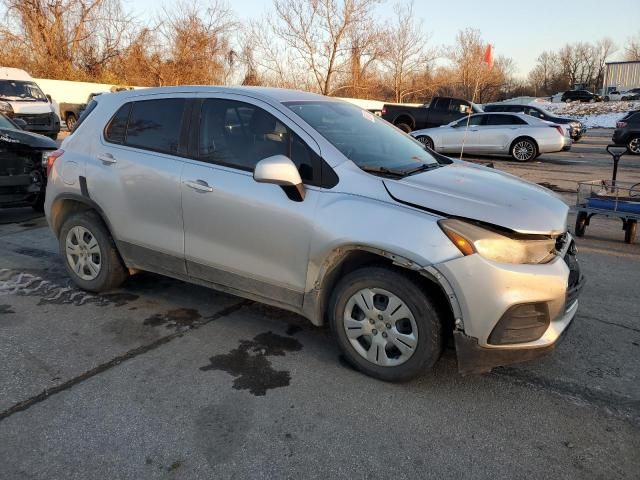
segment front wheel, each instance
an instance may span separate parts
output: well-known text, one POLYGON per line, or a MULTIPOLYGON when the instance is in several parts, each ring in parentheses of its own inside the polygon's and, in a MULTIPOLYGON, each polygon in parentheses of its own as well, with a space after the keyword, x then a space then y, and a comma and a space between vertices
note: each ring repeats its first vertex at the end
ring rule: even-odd
POLYGON ((512 145, 511 150, 511 155, 514 160, 521 162, 525 162, 535 159, 538 153, 538 150, 536 145, 531 139, 524 138, 516 140, 512 145))
POLYGON ((331 329, 348 362, 363 373, 385 381, 406 381, 424 373, 436 363, 442 351, 442 322, 434 305, 418 285, 397 271, 382 267, 368 267, 351 272, 341 279, 332 295, 329 312, 331 329))
POLYGON ((640 155, 640 136, 638 136, 633 138, 629 141, 627 146, 629 151, 630 152, 634 155, 640 155))
POLYGON ((127 271, 115 247, 113 240, 101 218, 94 211, 85 211, 73 215, 64 222, 59 235, 59 246, 67 271, 77 285, 82 289, 94 292, 107 291, 118 287, 127 277, 127 271))
POLYGON ((434 145, 433 141, 430 137, 422 135, 415 138, 420 142, 426 147, 432 150, 434 149, 434 145))

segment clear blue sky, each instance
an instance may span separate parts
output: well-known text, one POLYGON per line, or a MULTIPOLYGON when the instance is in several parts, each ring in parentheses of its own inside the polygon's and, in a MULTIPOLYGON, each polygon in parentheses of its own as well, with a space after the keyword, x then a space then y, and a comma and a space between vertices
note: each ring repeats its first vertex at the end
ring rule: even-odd
MULTIPOLYGON (((481 29, 485 41, 495 44, 495 55, 505 55, 513 58, 516 62, 519 74, 526 75, 533 66, 537 57, 543 50, 558 49, 567 42, 586 41, 595 41, 605 36, 611 37, 619 48, 613 59, 622 54, 624 45, 629 37, 640 33, 640 3, 636 0, 618 0, 614 1, 592 0, 565 1, 557 0, 450 0, 444 1, 416 0, 414 9, 417 17, 423 21, 425 30, 432 34, 431 42, 435 45, 451 44, 458 30, 470 27, 481 29)), ((240 20, 256 18, 269 11, 272 0, 235 0, 229 2, 240 20)), ((144 20, 152 17, 163 3, 168 9, 173 2, 154 0, 136 0, 130 8, 144 20)), ((393 1, 388 1, 379 7, 378 14, 383 18, 391 18, 393 1)), ((206 4, 206 0, 201 0, 201 4, 206 4)))

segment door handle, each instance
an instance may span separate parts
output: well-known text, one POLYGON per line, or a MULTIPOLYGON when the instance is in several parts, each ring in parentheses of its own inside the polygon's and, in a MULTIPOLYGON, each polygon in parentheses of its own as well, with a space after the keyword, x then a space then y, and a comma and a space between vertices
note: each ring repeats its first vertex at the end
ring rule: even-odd
POLYGON ((113 164, 117 162, 113 155, 109 153, 103 153, 105 154, 100 154, 96 157, 104 164, 113 164))
POLYGON ((198 179, 194 181, 190 180, 184 182, 186 186, 187 186, 197 191, 202 192, 212 192, 214 188, 210 187, 206 181, 198 179))

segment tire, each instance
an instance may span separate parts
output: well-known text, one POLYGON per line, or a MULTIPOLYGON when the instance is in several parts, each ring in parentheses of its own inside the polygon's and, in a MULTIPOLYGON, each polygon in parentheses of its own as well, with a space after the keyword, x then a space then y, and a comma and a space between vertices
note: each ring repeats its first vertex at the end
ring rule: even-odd
POLYGON ((625 237, 624 241, 628 244, 632 244, 635 242, 637 234, 637 220, 628 220, 626 224, 625 233, 625 237))
POLYGON ((536 158, 538 154, 538 149, 536 143, 532 139, 528 138, 517 138, 512 144, 510 149, 510 153, 513 159, 519 162, 526 162, 532 160, 536 158))
POLYGON ((578 213, 576 220, 574 234, 575 232, 576 237, 582 237, 584 236, 588 219, 588 215, 587 212, 582 212, 582 211, 578 213))
POLYGON ((42 193, 38 195, 38 196, 34 202, 31 206, 34 211, 39 212, 44 212, 44 209, 45 195, 42 193))
POLYGON ((603 100, 603 101, 608 102, 610 101, 610 97, 609 96, 605 96, 603 100))
POLYGON ((101 218, 94 211, 84 211, 71 216, 65 221, 60 231, 59 240, 60 251, 64 261, 66 269, 76 285, 85 290, 93 292, 104 292, 118 287, 127 278, 128 272, 121 259, 116 249, 112 238, 101 218), (67 254, 67 247, 68 241, 75 246, 74 251, 79 253, 77 255, 67 254), (75 265, 83 264, 82 268, 75 269, 72 260, 76 260, 75 265), (80 257, 84 251, 87 255, 83 261, 80 257), (95 244, 89 239, 95 239, 95 244), (94 271, 97 265, 97 272, 94 271))
POLYGON ((384 267, 366 267, 347 274, 339 282, 332 293, 329 305, 329 320, 331 328, 339 346, 348 362, 358 370, 377 379, 393 382, 406 381, 423 374, 432 367, 440 357, 443 346, 442 322, 435 305, 420 287, 403 274, 384 267), (359 327, 364 334, 356 338, 359 327), (347 335, 349 325, 354 333, 347 335), (392 316, 391 308, 398 313, 392 316), (402 351, 395 345, 401 345, 402 351))
POLYGON ((421 135, 421 136, 416 137, 416 139, 428 148, 432 150, 434 149, 434 144, 432 139, 428 136, 421 135))
POLYGON ((630 139, 627 145, 628 150, 631 154, 636 155, 640 155, 640 136, 635 136, 630 139))
POLYGON ((410 126, 408 124, 404 123, 399 123, 395 126, 406 133, 410 133, 412 130, 410 126))
POLYGON ((65 118, 66 125, 69 132, 72 132, 77 122, 77 118, 74 114, 70 113, 65 118))

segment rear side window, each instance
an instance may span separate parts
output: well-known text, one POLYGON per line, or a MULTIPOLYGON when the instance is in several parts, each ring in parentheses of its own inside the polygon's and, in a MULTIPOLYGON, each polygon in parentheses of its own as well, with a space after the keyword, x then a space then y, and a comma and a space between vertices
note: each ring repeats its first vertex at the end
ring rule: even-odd
POLYGON ((520 118, 516 116, 510 115, 489 115, 487 121, 486 125, 492 126, 509 125, 519 125, 526 124, 526 122, 520 118))
POLYGON ((448 111, 449 106, 450 102, 450 99, 440 98, 438 98, 432 108, 436 111, 440 111, 444 112, 448 111))
POLYGON ((131 103, 127 103, 120 108, 112 118, 105 130, 105 137, 108 142, 123 144, 124 142, 127 124, 131 107, 131 103))
POLYGON ((148 100, 133 102, 126 131, 125 143, 131 146, 164 153, 176 154, 178 150, 182 121, 186 103, 184 98, 170 98, 166 99, 148 100))

